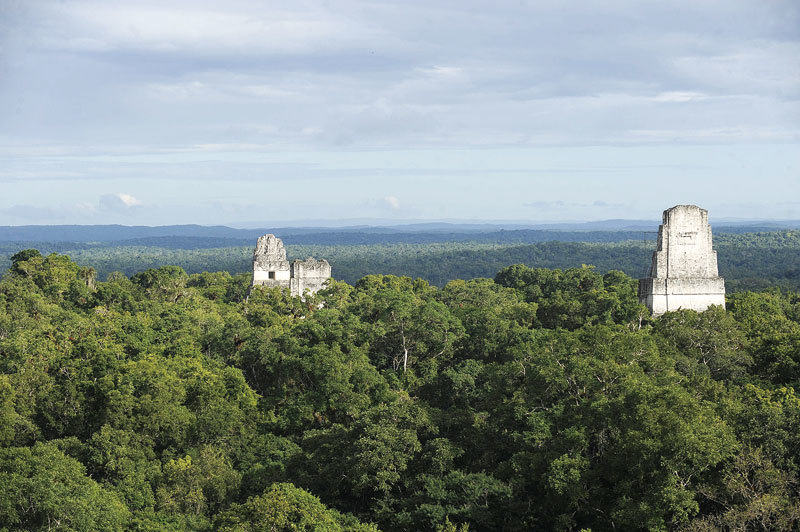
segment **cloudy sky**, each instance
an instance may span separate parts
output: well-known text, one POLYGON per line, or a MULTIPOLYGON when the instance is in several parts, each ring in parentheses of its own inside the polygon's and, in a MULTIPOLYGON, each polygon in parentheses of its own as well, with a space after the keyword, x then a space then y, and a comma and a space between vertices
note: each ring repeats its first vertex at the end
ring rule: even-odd
POLYGON ((800 3, 796 0, 567 0, 227 1, 0 0, 0 224, 111 223, 129 224, 283 222, 376 218, 402 220, 500 220, 545 221, 659 217, 661 210, 678 203, 695 203, 711 210, 712 218, 800 218, 800 3))

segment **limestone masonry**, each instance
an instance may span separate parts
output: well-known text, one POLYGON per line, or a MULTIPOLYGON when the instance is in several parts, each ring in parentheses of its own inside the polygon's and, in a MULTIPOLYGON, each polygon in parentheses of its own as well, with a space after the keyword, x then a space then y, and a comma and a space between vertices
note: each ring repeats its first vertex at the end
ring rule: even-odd
POLYGON ((646 278, 639 280, 639 301, 648 307, 655 316, 682 308, 700 311, 706 310, 710 305, 725 305, 725 294, 724 279, 718 275, 717 254, 712 248, 712 237, 711 228, 708 222, 708 211, 693 205, 678 205, 663 212, 663 224, 659 227, 657 248, 653 255, 652 262, 646 278))
POLYGON ((259 238, 253 256, 253 279, 252 286, 263 286, 289 288, 292 296, 301 296, 307 291, 313 294, 322 288, 331 276, 331 267, 327 260, 317 260, 310 258, 304 261, 296 260, 290 263, 287 258, 283 242, 272 234, 266 234, 259 238))

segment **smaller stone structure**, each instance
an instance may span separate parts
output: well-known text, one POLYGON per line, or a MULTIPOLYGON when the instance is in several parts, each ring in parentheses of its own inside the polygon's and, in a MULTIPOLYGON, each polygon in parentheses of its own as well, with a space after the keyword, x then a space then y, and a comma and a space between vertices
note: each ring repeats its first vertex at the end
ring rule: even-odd
POLYGON ((289 288, 291 296, 303 296, 306 292, 315 293, 324 287, 331 275, 331 267, 327 260, 318 260, 311 258, 304 261, 296 260, 290 263, 287 259, 286 251, 282 241, 273 234, 266 234, 259 238, 253 256, 253 276, 252 287, 260 286, 289 288))
POLYGON ((648 307, 655 316, 682 308, 700 311, 706 310, 710 305, 725 305, 725 294, 724 279, 718 275, 717 254, 713 249, 711 228, 708 222, 708 211, 693 205, 678 205, 663 212, 663 224, 659 227, 657 248, 653 255, 651 265, 646 278, 639 280, 639 301, 648 307))

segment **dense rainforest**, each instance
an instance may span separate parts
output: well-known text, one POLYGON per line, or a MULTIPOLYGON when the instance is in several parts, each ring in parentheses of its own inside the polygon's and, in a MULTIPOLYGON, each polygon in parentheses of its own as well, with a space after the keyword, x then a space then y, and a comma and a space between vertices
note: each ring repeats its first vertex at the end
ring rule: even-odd
POLYGON ((129 531, 435 531, 800 530, 800 326, 800 295, 783 289, 729 294, 726 310, 678 311, 654 319, 636 299, 635 280, 620 271, 599 272, 591 267, 548 269, 515 265, 496 269, 492 278, 450 281, 439 288, 420 278, 368 274, 350 284, 334 280, 327 289, 303 301, 277 289, 248 290, 250 276, 207 272, 188 274, 178 266, 162 266, 130 275, 114 272, 101 282, 93 270, 59 254, 27 250, 14 254, 0 284, 0 530, 129 531))
MULTIPOLYGON (((645 276, 655 245, 655 234, 629 231, 561 231, 510 230, 481 233, 375 233, 363 232, 290 234, 284 237, 290 259, 313 257, 329 259, 335 278, 352 284, 369 274, 391 274, 423 279, 440 288, 452 280, 494 276, 497 271, 510 264, 520 263, 533 267, 566 269, 591 264, 602 274, 616 269, 636 278, 645 276)), ((66 254, 78 263, 95 269, 100 280, 115 272, 121 272, 129 276, 148 269, 177 264, 190 274, 211 271, 226 271, 234 275, 251 271, 254 238, 249 240, 215 237, 183 236, 163 236, 103 242, 0 242, 0 269, 9 268, 12 254, 27 247, 66 254)), ((773 286, 800 292, 800 230, 740 233, 729 227, 726 232, 715 233, 714 241, 719 257, 719 272, 725 278, 728 291, 762 290, 773 286)))

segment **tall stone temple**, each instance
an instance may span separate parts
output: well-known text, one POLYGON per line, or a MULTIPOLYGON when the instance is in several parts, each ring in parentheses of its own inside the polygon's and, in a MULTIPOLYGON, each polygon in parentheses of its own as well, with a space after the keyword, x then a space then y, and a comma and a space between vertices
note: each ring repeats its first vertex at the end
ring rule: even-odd
POLYGON ((659 226, 657 246, 647 277, 639 280, 639 300, 656 316, 679 309, 705 310, 712 305, 725 305, 725 294, 724 279, 718 275, 717 255, 712 246, 712 234, 708 219, 708 211, 693 205, 679 205, 663 211, 663 224, 659 226))
POLYGON ((303 296, 307 291, 313 294, 323 288, 325 284, 331 276, 331 267, 327 260, 317 260, 313 259, 288 261, 283 242, 272 234, 267 234, 259 237, 253 256, 253 276, 252 287, 260 286, 289 288, 292 296, 303 296))

